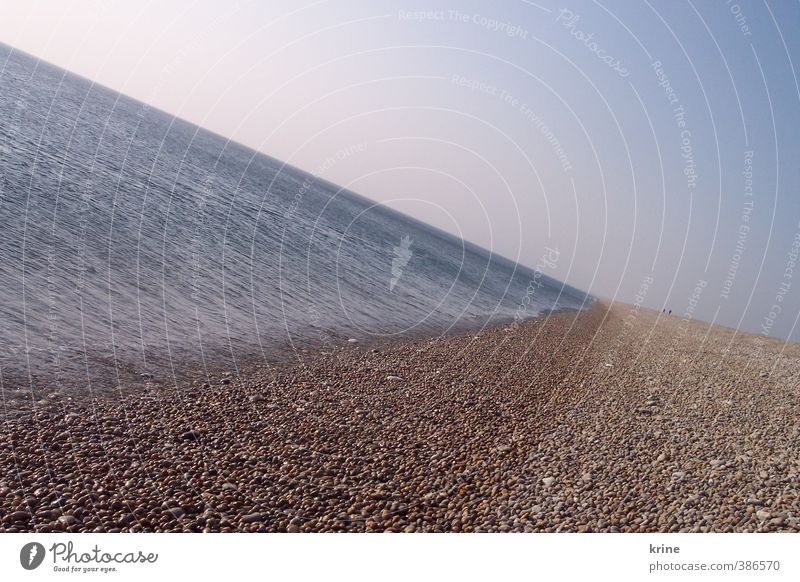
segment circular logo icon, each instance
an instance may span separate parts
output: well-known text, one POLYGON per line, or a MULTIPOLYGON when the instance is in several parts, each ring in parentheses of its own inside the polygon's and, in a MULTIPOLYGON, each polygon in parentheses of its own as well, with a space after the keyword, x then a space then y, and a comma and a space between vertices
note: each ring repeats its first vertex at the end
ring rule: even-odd
POLYGON ((43 545, 37 542, 30 542, 23 546, 20 552, 20 562, 23 568, 27 570, 33 570, 40 566, 45 557, 45 549, 43 545))

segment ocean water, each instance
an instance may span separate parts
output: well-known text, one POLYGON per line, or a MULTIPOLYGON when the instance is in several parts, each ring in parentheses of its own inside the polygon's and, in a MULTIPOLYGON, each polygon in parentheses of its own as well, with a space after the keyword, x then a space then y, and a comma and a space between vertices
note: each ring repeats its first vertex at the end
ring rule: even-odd
POLYGON ((531 295, 527 290, 533 271, 269 157, 0 44, 0 368, 3 390, 67 388, 92 393, 125 389, 143 381, 143 373, 170 380, 202 370, 235 369, 240 361, 259 359, 269 362, 304 345, 337 346, 351 337, 367 341, 407 335, 434 334, 513 318, 527 293, 526 317, 554 308, 582 308, 588 297, 549 278, 531 295))

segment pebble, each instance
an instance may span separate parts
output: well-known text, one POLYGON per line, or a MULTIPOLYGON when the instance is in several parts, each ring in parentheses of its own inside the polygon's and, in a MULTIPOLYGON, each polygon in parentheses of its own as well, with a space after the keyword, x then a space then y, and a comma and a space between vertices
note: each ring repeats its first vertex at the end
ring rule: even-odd
POLYGON ((170 515, 176 519, 178 519, 184 516, 185 515, 185 511, 183 508, 179 507, 173 507, 168 509, 164 512, 170 515))
POLYGON ((757 511, 756 512, 756 517, 762 521, 770 519, 772 516, 771 512, 770 512, 766 510, 759 510, 757 511))
POLYGON ((62 515, 56 520, 60 523, 67 526, 72 526, 80 524, 80 522, 75 516, 71 515, 62 515))

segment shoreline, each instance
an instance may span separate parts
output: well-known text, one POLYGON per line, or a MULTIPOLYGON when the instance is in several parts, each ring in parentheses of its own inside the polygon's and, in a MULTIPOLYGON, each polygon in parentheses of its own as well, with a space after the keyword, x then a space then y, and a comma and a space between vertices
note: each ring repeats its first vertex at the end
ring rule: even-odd
MULTIPOLYGON (((116 372, 116 384, 99 382, 94 371, 90 382, 85 377, 82 384, 70 376, 69 382, 59 376, 33 374, 30 381, 24 380, 22 372, 3 369, 0 421, 26 416, 38 410, 47 409, 51 412, 70 411, 91 406, 96 400, 114 404, 125 398, 206 387, 224 377, 247 376, 251 374, 262 374, 270 370, 276 375, 345 350, 351 341, 366 349, 384 349, 411 342, 438 340, 514 324, 514 317, 508 316, 478 325, 466 324, 454 325, 444 330, 428 329, 378 336, 350 335, 344 330, 321 330, 320 334, 305 333, 267 349, 252 347, 249 352, 241 346, 237 347, 238 355, 232 357, 230 349, 218 348, 211 350, 206 346, 202 361, 196 359, 188 360, 177 357, 146 368, 120 360, 114 368, 107 368, 106 373, 116 372), (324 334, 325 341, 318 340, 324 334)), ((537 315, 526 318, 521 321, 546 318, 561 312, 581 311, 570 307, 545 309, 537 315)), ((151 362, 156 359, 150 354, 146 359, 151 362)))
POLYGON ((310 354, 307 361, 280 369, 254 367, 237 376, 217 377, 205 388, 195 385, 124 396, 118 402, 94 401, 90 406, 39 410, 6 421, 0 435, 0 531, 800 531, 800 424, 798 420, 800 346, 644 309, 625 320, 631 306, 597 300, 587 311, 562 311, 537 318, 439 337, 397 340, 381 346, 349 344, 329 355, 310 354))

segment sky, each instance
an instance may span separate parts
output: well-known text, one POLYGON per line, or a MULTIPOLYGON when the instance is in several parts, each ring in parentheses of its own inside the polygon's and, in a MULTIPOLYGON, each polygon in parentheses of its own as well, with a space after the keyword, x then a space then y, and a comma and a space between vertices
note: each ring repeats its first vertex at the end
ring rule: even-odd
POLYGON ((439 1, 212 1, 4 0, 0 5, 0 41, 336 183, 599 296, 775 336, 800 340, 800 134, 800 86, 795 65, 800 63, 800 3, 720 0, 619 2, 439 1))

